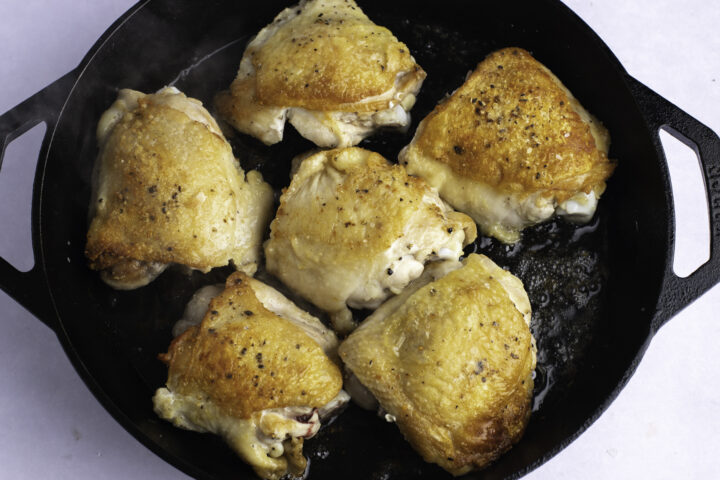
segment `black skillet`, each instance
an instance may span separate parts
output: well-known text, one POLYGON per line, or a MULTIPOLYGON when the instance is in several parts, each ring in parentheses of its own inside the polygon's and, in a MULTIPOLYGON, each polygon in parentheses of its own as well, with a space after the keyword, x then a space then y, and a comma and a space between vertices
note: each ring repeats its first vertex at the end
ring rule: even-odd
MULTIPOLYGON (((539 346, 534 412, 525 436, 517 446, 488 469, 469 478, 516 478, 535 468, 567 445, 605 410, 634 371, 652 336, 665 321, 720 280, 720 140, 713 132, 627 75, 610 51, 583 22, 557 1, 443 2, 443 6, 398 0, 388 12, 387 2, 363 1, 360 5, 373 20, 390 28, 411 50, 429 75, 413 114, 416 123, 490 51, 510 44, 526 48, 558 75, 589 110, 603 120, 613 136, 612 156, 620 161, 594 221, 582 228, 555 221, 529 230, 521 243, 511 248, 483 238, 468 249, 485 253, 524 279, 534 309, 533 328, 539 346), (685 280, 672 274, 673 206, 668 170, 657 136, 662 126, 699 152, 711 211, 711 260, 685 280)), ((168 347, 170 326, 195 288, 222 278, 228 270, 189 276, 171 269, 149 286, 134 292, 113 292, 86 268, 83 251, 89 193, 88 178, 97 149, 93 133, 98 118, 122 86, 151 92, 170 82, 208 104, 214 92, 230 84, 246 40, 280 11, 284 2, 255 2, 250 16, 246 2, 156 0, 138 4, 117 21, 94 46, 78 68, 0 117, 0 137, 5 145, 42 120, 48 124, 35 179, 32 220, 35 268, 22 274, 0 259, 0 287, 54 330, 78 372, 108 411, 145 445, 187 473, 202 478, 252 478, 252 472, 215 437, 177 430, 152 414, 151 393, 164 382, 165 371, 155 355, 168 347)), ((418 459, 394 427, 352 407, 305 446, 311 461, 311 478, 434 478, 448 475, 418 459)), ((231 141, 245 168, 257 167, 276 188, 287 184, 288 158, 311 147, 289 129, 286 141, 270 149, 241 135, 231 141)), ((363 143, 393 159, 414 131, 414 124, 407 136, 388 132, 363 143)))

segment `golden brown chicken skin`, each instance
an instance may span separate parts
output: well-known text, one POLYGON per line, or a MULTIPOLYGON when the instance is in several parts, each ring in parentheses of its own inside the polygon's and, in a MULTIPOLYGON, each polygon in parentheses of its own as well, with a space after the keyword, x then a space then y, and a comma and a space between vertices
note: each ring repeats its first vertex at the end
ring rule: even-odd
POLYGON ((100 270, 103 280, 115 288, 130 289, 145 285, 173 262, 203 271, 233 262, 236 267, 250 273, 254 272, 260 255, 260 245, 272 203, 272 191, 258 172, 244 173, 217 125, 199 101, 187 97, 171 86, 151 95, 127 89, 120 92, 118 99, 100 120, 98 127, 100 151, 95 168, 90 226, 87 236, 86 253, 91 269, 100 270))
POLYGON ((473 241, 476 235, 475 225, 470 218, 449 208, 423 180, 408 175, 403 166, 390 164, 382 155, 360 148, 354 147, 317 152, 305 158, 281 197, 277 214, 271 225, 270 239, 265 243, 266 269, 292 289, 330 314, 336 330, 347 332, 353 328, 352 315, 348 308, 375 308, 390 295, 399 293, 409 282, 420 275, 426 263, 435 260, 461 257, 464 246, 473 241))
POLYGON ((555 75, 523 49, 507 48, 490 54, 449 98, 437 106, 420 124, 413 140, 400 154, 400 159, 411 173, 422 177, 439 190, 442 197, 457 209, 472 216, 483 232, 506 242, 518 241, 520 230, 557 214, 578 222, 586 222, 591 218, 615 164, 607 158, 610 139, 606 129, 586 111, 555 75))
MULTIPOLYGON (((342 390, 342 378, 339 370, 320 345, 305 332, 304 328, 268 309, 261 299, 267 303, 266 286, 239 271, 228 278, 225 289, 211 301, 201 323, 190 327, 171 343, 168 353, 160 356, 169 368, 167 386, 158 390, 153 399, 156 413, 179 427, 202 432, 207 431, 221 435, 228 443, 262 478, 277 479, 288 473, 295 476, 304 473, 306 461, 302 454, 303 439, 313 436, 320 427, 321 417, 347 401, 347 396, 342 390)), ((332 341, 326 345, 333 350, 337 342, 330 332, 332 341)), ((312 318, 314 328, 323 324, 312 318)))
POLYGON ((462 264, 449 262, 432 266, 400 295, 387 301, 340 345, 339 353, 346 366, 375 397, 386 412, 386 419, 396 422, 404 436, 426 461, 435 463, 454 475, 485 467, 519 440, 529 419, 533 386, 532 374, 536 361, 536 348, 529 328, 530 304, 521 281, 482 255, 471 254, 462 264))
POLYGON ((282 140, 285 120, 289 120, 301 134, 321 147, 353 146, 381 126, 406 126, 409 122, 409 112, 426 74, 415 61, 405 45, 397 40, 389 30, 374 24, 352 0, 303 0, 297 6, 285 9, 249 43, 241 62, 238 74, 229 90, 218 95, 217 106, 222 116, 239 131, 255 136, 268 145, 282 140))

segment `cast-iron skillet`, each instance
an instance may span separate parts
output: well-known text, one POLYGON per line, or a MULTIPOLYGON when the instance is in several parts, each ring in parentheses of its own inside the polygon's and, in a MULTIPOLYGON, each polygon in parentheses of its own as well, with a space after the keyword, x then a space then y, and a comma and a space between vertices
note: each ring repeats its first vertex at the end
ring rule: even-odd
MULTIPOLYGON (((594 221, 580 228, 557 220, 528 230, 519 244, 509 247, 483 237, 467 249, 485 253, 523 279, 533 305, 533 331, 538 343, 538 365, 532 418, 522 441, 488 469, 467 476, 486 479, 516 478, 534 469, 566 446, 604 411, 633 373, 653 334, 672 316, 720 280, 720 140, 713 132, 629 76, 592 30, 557 0, 538 0, 494 2, 391 2, 364 0, 360 5, 372 20, 391 29, 408 46, 429 75, 413 111, 414 122, 408 133, 386 132, 361 144, 393 159, 437 101, 462 83, 465 74, 492 50, 507 46, 525 47, 560 77, 586 108, 602 120, 612 135, 611 157, 619 161, 594 221), (671 271, 674 242, 673 204, 668 169, 657 133, 662 127, 696 150, 701 161, 711 214, 711 259, 690 276, 681 280, 671 271)), ((35 267, 23 274, 0 258, 0 287, 54 330, 81 377, 109 412, 141 442, 180 469, 199 478, 252 478, 252 471, 214 436, 182 431, 154 416, 150 396, 165 380, 165 367, 155 358, 170 342, 170 327, 198 286, 224 279, 228 268, 205 275, 170 269, 149 286, 132 292, 117 292, 104 285, 87 267, 83 254, 89 196, 89 176, 97 150, 94 132, 98 118, 114 99, 119 88, 128 87, 150 92, 170 83, 210 106, 213 93, 230 85, 246 41, 286 5, 284 1, 267 2, 150 0, 136 5, 107 30, 75 70, 0 117, 2 146, 44 120, 48 126, 39 158, 34 187, 32 219, 35 267)), ((432 478, 449 476, 441 470, 420 460, 394 427, 352 406, 306 445, 311 478, 432 478)), ((312 147, 288 127, 285 142, 270 148, 242 135, 230 139, 244 168, 259 168, 276 189, 288 184, 289 158, 312 147)))

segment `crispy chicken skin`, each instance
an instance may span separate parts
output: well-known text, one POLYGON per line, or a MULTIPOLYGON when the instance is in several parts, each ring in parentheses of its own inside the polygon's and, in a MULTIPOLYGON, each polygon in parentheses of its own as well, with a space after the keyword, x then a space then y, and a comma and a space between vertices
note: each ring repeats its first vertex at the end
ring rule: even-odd
POLYGON ((423 180, 408 175, 401 165, 392 165, 379 154, 355 147, 318 152, 304 159, 280 199, 280 206, 272 223, 270 237, 265 245, 266 269, 296 292, 330 314, 335 330, 346 332, 353 328, 352 315, 348 308, 375 308, 390 295, 399 293, 409 282, 420 275, 426 262, 441 259, 458 259, 462 254, 462 248, 476 238, 475 224, 470 218, 447 207, 423 180))
POLYGON ((346 402, 348 397, 342 389, 342 377, 339 369, 317 342, 306 333, 306 328, 326 330, 326 347, 330 353, 336 349, 337 339, 315 318, 305 319, 306 326, 299 325, 282 316, 295 306, 277 292, 268 297, 266 290, 271 288, 237 271, 228 278, 224 290, 211 300, 200 324, 191 326, 171 343, 168 353, 160 356, 169 368, 167 386, 157 390, 153 400, 156 414, 181 428, 219 434, 262 478, 277 479, 288 473, 295 476, 303 474, 307 463, 302 454, 303 439, 311 437, 318 431, 322 417, 346 402))
POLYGON ((532 374, 536 363, 536 348, 530 329, 530 304, 521 281, 482 255, 472 254, 460 265, 437 264, 427 268, 425 273, 401 294, 388 300, 340 345, 339 353, 346 366, 375 397, 386 412, 386 419, 396 422, 404 436, 426 461, 436 463, 455 476, 485 467, 519 440, 529 419, 533 386, 532 374))
POLYGON ((305 137, 322 147, 353 146, 382 126, 402 127, 409 124, 409 114, 426 74, 414 60, 406 46, 395 38, 389 30, 370 21, 353 0, 303 0, 297 6, 285 9, 249 43, 240 64, 238 75, 228 90, 217 95, 216 105, 223 118, 240 131, 255 136, 268 145, 281 141, 286 118, 305 137))
POLYGON ((521 48, 507 48, 490 54, 451 96, 439 105, 421 122, 411 143, 400 153, 400 161, 407 165, 408 171, 427 180, 447 202, 474 218, 482 232, 509 243, 517 241, 521 230, 557 214, 578 222, 586 222, 592 218, 598 201, 614 168, 614 163, 607 158, 610 139, 607 130, 585 110, 555 75, 521 48))
POLYGON ((241 270, 254 273, 260 254, 260 245, 269 217, 274 194, 257 171, 244 174, 216 123, 198 100, 188 98, 172 86, 150 95, 127 89, 120 91, 117 101, 102 116, 97 129, 100 149, 93 176, 93 193, 90 211, 91 221, 87 236, 86 253, 91 268, 100 271, 105 282, 117 289, 133 289, 150 283, 168 264, 177 263, 203 271, 232 262, 241 270))

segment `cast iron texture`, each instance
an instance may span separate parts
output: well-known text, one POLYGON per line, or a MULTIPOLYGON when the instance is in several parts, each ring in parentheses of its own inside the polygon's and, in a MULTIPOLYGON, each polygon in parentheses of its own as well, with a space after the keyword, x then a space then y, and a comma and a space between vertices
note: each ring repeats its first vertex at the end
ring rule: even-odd
MULTIPOLYGON (((720 275, 720 142, 714 133, 627 75, 605 46, 586 25, 558 1, 466 2, 421 3, 399 0, 388 10, 386 1, 360 1, 369 18, 389 28, 406 43, 429 76, 412 113, 414 122, 408 133, 386 132, 361 144, 392 159, 409 140, 417 124, 443 96, 461 84, 464 77, 489 51, 508 46, 524 47, 557 74, 586 107, 607 125, 613 140, 611 156, 620 162, 594 220, 583 228, 556 221, 529 230, 518 245, 510 247, 483 238, 467 249, 485 253, 523 279, 533 306, 533 329, 539 349, 533 417, 521 442, 492 466, 467 478, 499 479, 519 477, 557 453, 599 416, 631 376, 654 332, 671 316, 717 282, 720 275), (695 146, 702 160, 712 217, 711 260, 685 280, 672 274, 673 210, 669 173, 656 132, 662 127, 695 146)), ((231 83, 247 39, 265 25, 286 5, 282 2, 209 1, 152 0, 133 7, 104 34, 77 69, 0 118, 0 135, 4 145, 42 120, 48 123, 35 180, 32 225, 36 264, 31 271, 21 274, 0 258, 0 286, 54 330, 75 367, 96 396, 124 427, 160 456, 197 478, 253 478, 252 472, 216 437, 178 430, 152 413, 151 395, 165 381, 165 368, 156 358, 170 343, 169 329, 196 287, 224 279, 228 269, 190 275, 171 269, 147 287, 131 292, 114 292, 86 267, 84 255, 90 173, 97 149, 94 133, 99 115, 112 103, 120 87, 152 92, 170 83, 210 105, 213 94, 231 83)), ((437 467, 423 463, 402 438, 395 427, 353 406, 306 445, 311 478, 427 478, 450 477, 437 467)), ((241 134, 230 140, 244 168, 258 168, 277 190, 287 184, 290 158, 312 147, 288 126, 285 142, 269 148, 241 134)))

